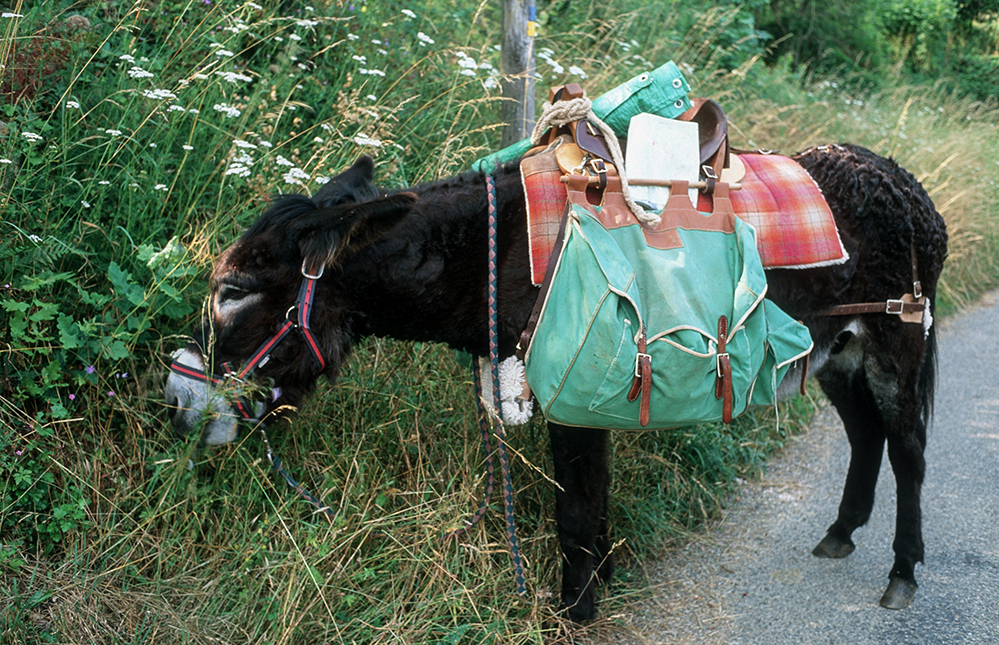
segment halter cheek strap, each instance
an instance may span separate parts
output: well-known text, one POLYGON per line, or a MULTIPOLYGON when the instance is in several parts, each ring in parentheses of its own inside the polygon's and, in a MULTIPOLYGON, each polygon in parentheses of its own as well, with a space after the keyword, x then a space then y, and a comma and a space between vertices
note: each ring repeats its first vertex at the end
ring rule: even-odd
MULTIPOLYGON (((320 265, 317 273, 310 273, 304 261, 301 270, 303 279, 295 305, 288 310, 285 321, 277 332, 261 345, 238 371, 228 362, 223 364, 224 375, 217 375, 182 363, 175 359, 170 366, 171 371, 185 378, 218 385, 229 379, 244 380, 256 369, 266 364, 274 348, 294 329, 298 329, 321 373, 325 370, 326 362, 310 326, 310 322, 317 281, 323 276, 324 266, 320 265), (291 315, 293 310, 298 310, 294 320, 291 315)), ((254 420, 251 403, 237 398, 235 406, 241 417, 246 420, 254 420)))

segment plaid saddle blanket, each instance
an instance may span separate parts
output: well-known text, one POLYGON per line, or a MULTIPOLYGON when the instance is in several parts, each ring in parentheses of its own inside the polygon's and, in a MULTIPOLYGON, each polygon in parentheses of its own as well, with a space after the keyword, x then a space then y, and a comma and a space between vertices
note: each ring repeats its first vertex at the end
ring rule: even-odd
MULTIPOLYGON (((819 188, 805 170, 791 159, 780 154, 739 154, 746 171, 741 190, 732 190, 730 196, 736 215, 755 228, 760 255, 765 268, 810 268, 844 263, 849 258, 840 238, 833 216, 819 188)), ((544 155, 524 159, 521 166, 522 177, 528 202, 528 228, 532 265, 532 279, 536 285, 542 282, 554 245, 566 201, 566 188, 560 183, 561 169, 544 155)), ((710 197, 701 193, 698 201, 697 210, 708 213, 712 211, 710 197)))

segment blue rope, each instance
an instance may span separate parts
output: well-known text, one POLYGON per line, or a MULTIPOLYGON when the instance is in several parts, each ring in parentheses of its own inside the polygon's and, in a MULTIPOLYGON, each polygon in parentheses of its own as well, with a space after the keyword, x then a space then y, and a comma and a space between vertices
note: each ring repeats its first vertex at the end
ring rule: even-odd
MULTIPOLYGON (((500 410, 499 389, 498 329, 497 284, 498 263, 497 258, 497 210, 495 185, 492 175, 486 175, 486 182, 488 193, 489 259, 488 308, 489 320, 489 353, 491 361, 493 405, 498 416, 500 410)), ((504 427, 501 419, 497 419, 495 426, 497 441, 497 449, 503 481, 504 495, 504 513, 506 521, 507 535, 516 577, 516 594, 526 595, 526 587, 522 559, 517 541, 513 499, 513 488, 510 465, 506 445, 504 427)))

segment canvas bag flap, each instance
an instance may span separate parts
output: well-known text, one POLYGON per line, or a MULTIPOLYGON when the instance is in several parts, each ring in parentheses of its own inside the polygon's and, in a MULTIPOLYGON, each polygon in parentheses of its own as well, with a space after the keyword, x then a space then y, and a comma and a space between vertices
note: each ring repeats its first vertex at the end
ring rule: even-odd
POLYGON ((603 208, 571 203, 565 240, 554 271, 551 288, 526 358, 527 379, 547 419, 568 425, 637 430, 672 427, 722 419, 722 405, 714 393, 717 364, 717 320, 723 314, 731 321, 727 350, 732 360, 735 414, 743 412, 748 405, 773 401, 772 394, 792 361, 810 351, 811 342, 806 329, 764 299, 766 279, 756 251, 753 230, 729 213, 706 216, 694 210, 685 194, 674 194, 663 213, 664 224, 652 231, 636 223, 607 217, 603 208), (652 362, 651 424, 643 427, 639 422, 639 403, 627 400, 638 355, 637 334, 642 325, 646 330, 652 362))
POLYGON ((687 96, 691 89, 673 60, 652 71, 640 74, 621 85, 593 100, 592 109, 618 136, 627 136, 631 118, 639 113, 647 113, 669 118, 675 118, 690 108, 691 104, 687 96))

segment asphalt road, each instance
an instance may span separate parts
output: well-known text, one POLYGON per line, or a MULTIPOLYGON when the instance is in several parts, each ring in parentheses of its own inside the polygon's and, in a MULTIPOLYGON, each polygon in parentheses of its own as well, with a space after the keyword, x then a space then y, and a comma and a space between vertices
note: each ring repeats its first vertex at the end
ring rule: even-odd
POLYGON ((894 478, 885 456, 871 522, 854 533, 857 550, 844 560, 821 560, 809 553, 834 519, 848 463, 848 444, 837 415, 827 405, 806 434, 798 438, 772 463, 763 481, 744 484, 719 525, 680 550, 647 567, 652 597, 632 604, 589 633, 588 642, 615 644, 674 643, 744 645, 836 645, 999 644, 999 378, 999 338, 999 292, 972 309, 939 324, 939 373, 934 422, 930 429, 926 454, 927 473, 923 489, 923 521, 926 561, 915 570, 920 587, 911 607, 897 612, 878 607, 892 561, 895 508, 894 478))

